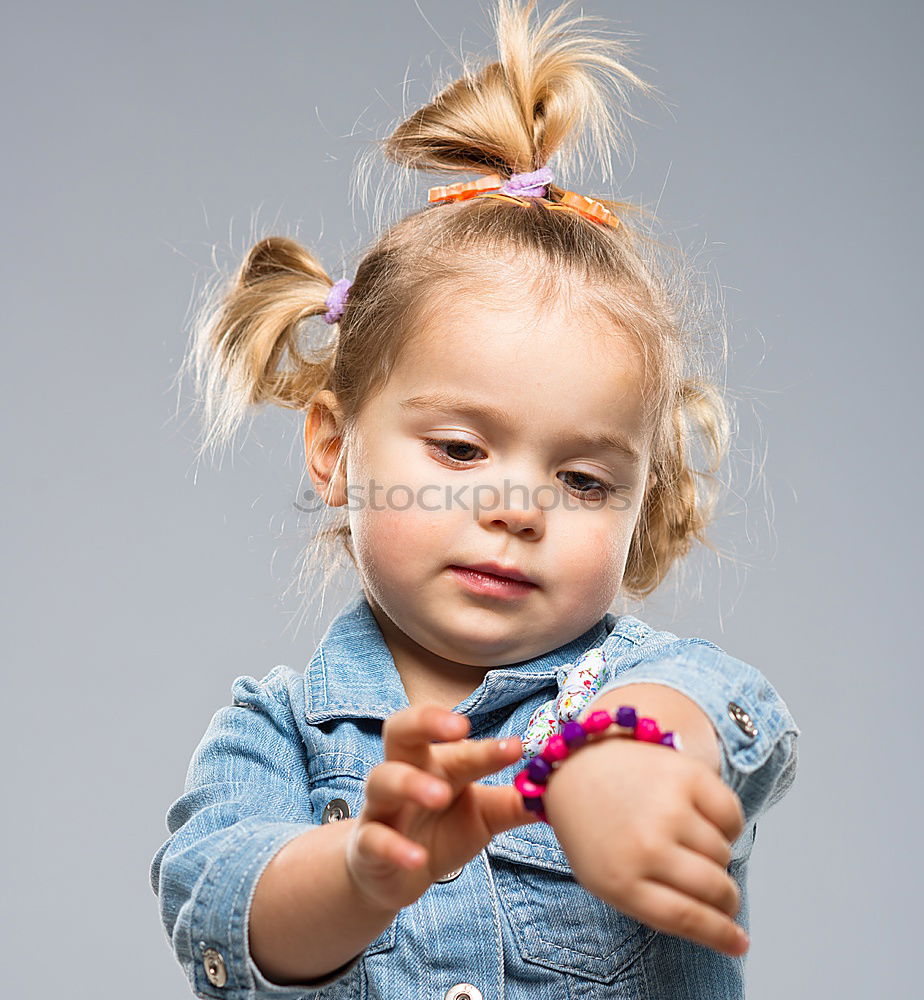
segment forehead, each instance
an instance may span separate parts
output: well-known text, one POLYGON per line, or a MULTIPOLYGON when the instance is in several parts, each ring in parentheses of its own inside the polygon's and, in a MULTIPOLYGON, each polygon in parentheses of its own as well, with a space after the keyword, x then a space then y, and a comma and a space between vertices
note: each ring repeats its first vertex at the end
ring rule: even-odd
POLYGON ((407 398, 440 394, 504 409, 516 423, 542 433, 619 431, 641 445, 645 435, 642 360, 632 338, 615 328, 597 309, 568 295, 537 311, 535 300, 507 285, 507 300, 500 302, 478 295, 477 290, 466 300, 433 310, 425 323, 414 332, 383 392, 383 400, 398 405, 407 398))

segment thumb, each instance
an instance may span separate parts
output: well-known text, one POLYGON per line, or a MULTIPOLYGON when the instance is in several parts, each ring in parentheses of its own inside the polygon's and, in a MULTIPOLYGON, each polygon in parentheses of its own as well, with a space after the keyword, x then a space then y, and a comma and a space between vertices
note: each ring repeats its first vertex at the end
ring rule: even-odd
POLYGON ((477 790, 477 797, 480 813, 492 836, 512 828, 532 823, 538 821, 536 814, 527 809, 519 792, 512 786, 489 786, 482 784, 470 786, 473 791, 477 790))

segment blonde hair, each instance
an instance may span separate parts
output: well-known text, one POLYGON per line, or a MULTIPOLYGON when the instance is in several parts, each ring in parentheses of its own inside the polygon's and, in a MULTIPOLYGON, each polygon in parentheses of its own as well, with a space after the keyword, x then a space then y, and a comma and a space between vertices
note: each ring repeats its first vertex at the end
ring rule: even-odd
MULTIPOLYGON (((186 367, 193 365, 206 419, 202 450, 229 441, 249 408, 266 403, 307 412, 319 390, 333 390, 342 408, 345 430, 341 461, 352 444, 355 418, 364 404, 383 386, 409 342, 448 297, 496 276, 496 259, 514 256, 530 277, 538 309, 572 287, 622 334, 633 338, 643 359, 647 403, 652 424, 651 469, 657 478, 644 498, 625 567, 622 592, 639 598, 651 593, 696 540, 712 548, 705 534, 717 501, 717 471, 728 448, 729 412, 718 387, 707 372, 698 340, 687 323, 688 292, 671 288, 670 271, 658 262, 659 244, 630 223, 630 217, 649 215, 637 206, 597 197, 622 223, 615 229, 569 211, 548 211, 565 189, 552 183, 545 198, 515 203, 486 197, 420 208, 389 227, 360 259, 342 317, 336 326, 319 327, 332 281, 314 254, 287 236, 269 236, 252 247, 233 279, 208 303, 195 322, 186 367), (704 452, 706 469, 695 469, 692 452, 698 441, 704 452)), ((534 26, 530 19, 536 1, 496 0, 495 23, 499 60, 470 68, 399 125, 380 145, 387 159, 406 168, 464 175, 527 173, 549 164, 563 177, 571 164, 585 165, 588 151, 604 164, 622 133, 616 115, 627 83, 649 94, 654 90, 623 65, 626 43, 586 33, 587 15, 563 20, 567 2, 534 26)), ((347 510, 339 507, 314 540, 326 549, 341 544, 355 567, 347 510)), ((578 177, 569 187, 586 194, 578 177)))

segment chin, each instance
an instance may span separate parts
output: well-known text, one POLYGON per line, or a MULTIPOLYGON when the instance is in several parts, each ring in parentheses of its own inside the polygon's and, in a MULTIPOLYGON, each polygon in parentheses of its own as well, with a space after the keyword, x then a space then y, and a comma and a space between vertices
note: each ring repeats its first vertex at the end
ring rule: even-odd
POLYGON ((492 609, 469 607, 446 614, 433 624, 434 630, 453 651, 447 658, 456 659, 462 658, 472 665, 488 667, 521 661, 535 654, 520 649, 524 637, 522 628, 492 609))

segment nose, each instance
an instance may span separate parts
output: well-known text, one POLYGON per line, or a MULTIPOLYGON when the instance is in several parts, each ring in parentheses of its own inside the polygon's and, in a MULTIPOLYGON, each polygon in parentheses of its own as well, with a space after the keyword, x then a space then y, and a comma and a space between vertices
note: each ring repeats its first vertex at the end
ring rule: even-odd
POLYGON ((537 539, 545 533, 545 513, 534 491, 521 484, 512 484, 508 479, 502 484, 483 484, 476 492, 474 499, 476 519, 487 529, 500 528, 528 539, 537 539))

